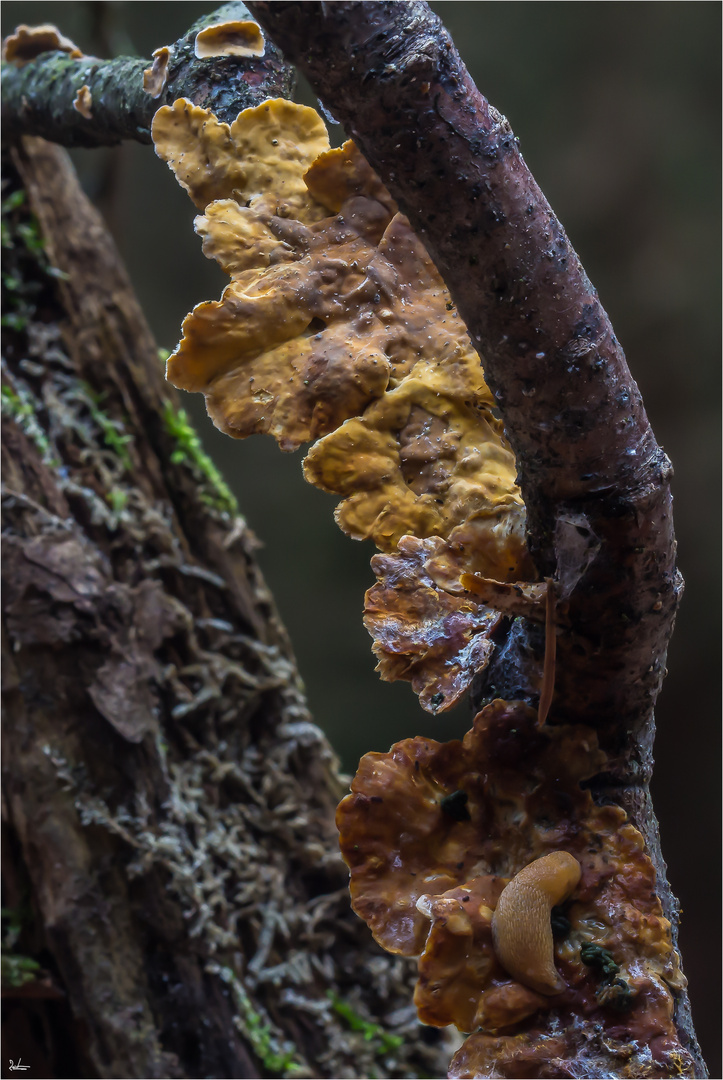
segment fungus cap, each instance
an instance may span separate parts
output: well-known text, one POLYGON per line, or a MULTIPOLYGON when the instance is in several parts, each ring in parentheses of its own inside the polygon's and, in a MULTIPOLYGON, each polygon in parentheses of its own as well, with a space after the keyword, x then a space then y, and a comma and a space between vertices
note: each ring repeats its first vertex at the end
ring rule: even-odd
POLYGON ((169 61, 172 54, 172 47, 164 46, 153 51, 153 61, 152 66, 144 70, 143 77, 143 90, 155 99, 159 98, 167 82, 169 61))
POLYGON ((60 33, 57 27, 51 24, 44 24, 32 27, 22 23, 3 41, 2 59, 21 67, 46 51, 62 51, 67 53, 74 59, 82 58, 84 54, 72 41, 60 33))
POLYGON ((594 1012, 603 1026, 613 1031, 619 1020, 612 1003, 600 994, 602 976, 583 961, 580 947, 591 942, 610 952, 633 992, 627 1020, 639 1033, 672 1035, 673 993, 680 986, 670 930, 655 892, 655 873, 640 833, 627 823, 624 810, 612 805, 597 806, 581 783, 606 764, 593 732, 581 725, 538 728, 536 713, 521 703, 493 702, 483 710, 462 742, 439 743, 422 737, 397 743, 388 754, 366 754, 337 815, 342 854, 349 867, 353 910, 368 922, 377 941, 390 951, 411 955, 423 952, 416 1000, 428 1022, 453 1022, 465 1031, 476 1025, 501 1031, 527 1016, 561 1008, 583 1016, 594 1012), (530 988, 501 991, 503 985, 519 986, 491 955, 492 934, 489 928, 504 881, 544 855, 565 852, 579 863, 581 878, 566 912, 570 930, 554 941, 554 962, 567 987, 551 998, 530 988), (464 892, 492 888, 486 877, 494 876, 494 888, 476 907, 463 899, 464 892))
POLYGON ((303 174, 312 162, 330 146, 323 121, 313 109, 277 97, 242 111, 231 125, 218 121, 211 111, 194 105, 188 99, 179 99, 155 112, 152 127, 152 136, 156 152, 174 172, 179 183, 188 191, 196 206, 203 211, 212 200, 234 197, 243 204, 260 195, 274 197, 305 220, 317 204, 312 201, 303 182, 303 174))
POLYGON ((371 566, 379 580, 365 596, 364 624, 374 640, 373 651, 379 661, 376 669, 384 681, 404 680, 410 682, 423 708, 434 713, 443 712, 457 704, 468 688, 476 672, 486 665, 493 650, 491 636, 499 622, 500 613, 464 597, 454 596, 438 589, 425 570, 427 560, 445 546, 440 536, 422 540, 406 535, 399 542, 396 555, 374 555, 371 566))
POLYGON ((82 115, 86 120, 92 120, 92 96, 90 88, 87 84, 83 84, 79 89, 73 102, 74 109, 82 115))
POLYGON ((258 25, 253 20, 232 20, 205 27, 197 34, 194 45, 195 58, 202 59, 219 56, 261 57, 265 53, 265 39, 258 25))

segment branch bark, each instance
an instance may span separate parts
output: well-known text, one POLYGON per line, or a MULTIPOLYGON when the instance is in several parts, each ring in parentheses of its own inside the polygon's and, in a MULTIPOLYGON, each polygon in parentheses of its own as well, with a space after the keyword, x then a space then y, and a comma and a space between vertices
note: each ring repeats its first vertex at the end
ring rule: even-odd
MULTIPOLYGON (((583 515, 601 547, 569 600, 573 631, 560 645, 556 716, 607 727, 609 738, 632 726, 629 753, 656 697, 663 677, 666 646, 682 584, 675 570, 668 460, 656 444, 640 396, 608 318, 567 237, 526 166, 510 126, 476 89, 443 25, 424 3, 250 3, 250 7, 291 60, 297 64, 390 188, 431 253, 484 360, 485 375, 496 396, 519 466, 519 477, 528 512, 529 541, 541 577, 552 576, 558 567, 554 528, 559 520, 583 515)), ((498 691, 503 674, 492 674, 498 691)))
POLYGON ((88 57, 73 59, 61 51, 47 52, 21 67, 3 62, 2 119, 5 138, 26 134, 44 137, 67 147, 113 146, 125 139, 151 144, 151 121, 157 109, 184 96, 203 108, 210 108, 220 120, 231 122, 242 109, 252 106, 265 97, 292 97, 295 79, 292 67, 284 64, 278 49, 269 41, 262 57, 229 56, 197 60, 193 47, 197 33, 206 26, 227 21, 248 19, 250 14, 243 3, 232 0, 196 22, 178 41, 169 46, 170 52, 166 84, 157 98, 143 89, 143 74, 153 61, 126 57, 109 60, 88 57), (82 86, 88 85, 92 101, 90 117, 83 116, 73 105, 82 86))

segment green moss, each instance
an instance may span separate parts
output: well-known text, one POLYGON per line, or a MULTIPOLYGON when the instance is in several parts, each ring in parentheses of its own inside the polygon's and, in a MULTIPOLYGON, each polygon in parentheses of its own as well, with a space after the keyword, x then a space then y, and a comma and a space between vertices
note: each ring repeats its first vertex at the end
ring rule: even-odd
POLYGON ((120 514, 126 508, 128 501, 128 492, 118 488, 114 488, 106 493, 106 499, 112 510, 116 515, 120 514))
POLYGON ((40 969, 40 964, 28 957, 3 952, 0 961, 0 967, 3 986, 18 987, 35 980, 37 973, 40 969))
POLYGON ((10 222, 7 220, 12 213, 24 203, 25 199, 25 191, 18 189, 0 203, 1 222, 0 243, 3 248, 10 249, 14 247, 13 231, 10 222))
POLYGON ((378 1024, 366 1020, 359 1015, 350 1004, 342 999, 332 990, 328 990, 327 995, 332 1005, 333 1011, 342 1018, 352 1030, 361 1032, 365 1040, 377 1042, 376 1052, 380 1054, 392 1052, 400 1048, 404 1040, 399 1036, 392 1035, 378 1024))
POLYGON ((18 987, 33 981, 41 965, 31 958, 12 951, 15 947, 25 927, 32 923, 32 911, 26 898, 17 908, 2 908, 0 913, 2 918, 2 955, 0 959, 1 982, 3 986, 18 987))
POLYGON ((39 226, 34 217, 29 220, 18 224, 15 231, 17 236, 31 253, 35 254, 44 253, 44 240, 40 231, 39 226))
POLYGON ((29 394, 24 390, 13 391, 8 385, 3 385, 0 391, 1 397, 1 410, 3 415, 12 418, 32 440, 40 452, 44 463, 56 469, 60 463, 54 452, 46 433, 38 420, 33 402, 29 394))
POLYGON ((595 969, 603 976, 609 978, 618 973, 620 968, 609 951, 593 942, 584 942, 580 948, 580 959, 586 965, 595 969))
POLYGON ((232 970, 227 967, 221 967, 218 973, 223 981, 230 987, 238 1012, 239 1026, 249 1042, 255 1055, 273 1077, 292 1077, 306 1070, 301 1063, 296 1049, 292 1043, 286 1042, 281 1047, 273 1034, 271 1028, 254 1008, 243 986, 232 970))
POLYGON ((176 464, 186 464, 206 484, 206 489, 200 492, 201 501, 206 505, 223 513, 234 515, 238 513, 237 501, 209 456, 205 453, 198 435, 192 426, 185 411, 181 409, 176 410, 171 403, 167 402, 164 408, 163 419, 166 432, 174 439, 176 448, 171 455, 171 463, 176 464))
POLYGON ((132 467, 131 458, 126 448, 127 444, 133 441, 133 436, 125 432, 124 426, 121 421, 113 419, 99 407, 106 395, 96 393, 86 382, 81 384, 93 420, 101 430, 105 445, 116 454, 126 469, 130 471, 132 467))

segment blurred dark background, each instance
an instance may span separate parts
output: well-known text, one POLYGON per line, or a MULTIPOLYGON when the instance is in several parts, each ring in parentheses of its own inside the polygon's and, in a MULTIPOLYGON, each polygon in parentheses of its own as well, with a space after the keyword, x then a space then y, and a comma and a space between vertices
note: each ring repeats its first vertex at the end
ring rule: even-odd
MULTIPOLYGON (((431 4, 444 20, 480 88, 512 124, 528 163, 566 229, 615 324, 657 435, 673 462, 677 536, 686 589, 667 663, 670 671, 657 710, 658 734, 653 792, 672 884, 684 907, 681 943, 698 1032, 713 1077, 720 1076, 720 619, 720 202, 721 6, 714 2, 488 3, 447 1, 431 4)), ((458 737, 470 726, 467 708, 434 720, 422 712, 407 684, 380 684, 361 617, 364 590, 374 581, 368 564, 373 548, 345 538, 332 521, 333 500, 302 482, 301 455, 283 455, 268 437, 236 443, 212 429, 198 395, 185 395, 205 444, 228 479, 253 530, 264 544, 258 556, 294 643, 312 711, 350 772, 361 754, 408 736, 458 737)), ((174 348, 184 315, 199 301, 218 297, 228 279, 204 257, 191 227, 195 209, 164 166, 147 146, 127 145, 117 149, 73 153, 87 189, 106 215, 161 347, 174 348)), ((2 35, 19 23, 54 22, 88 53, 150 55, 155 47, 171 43, 212 5, 200 2, 6 2, 2 6, 2 35)), ((301 86, 298 99, 316 105, 312 92, 301 86)), ((331 141, 342 142, 343 132, 336 126, 331 141)))

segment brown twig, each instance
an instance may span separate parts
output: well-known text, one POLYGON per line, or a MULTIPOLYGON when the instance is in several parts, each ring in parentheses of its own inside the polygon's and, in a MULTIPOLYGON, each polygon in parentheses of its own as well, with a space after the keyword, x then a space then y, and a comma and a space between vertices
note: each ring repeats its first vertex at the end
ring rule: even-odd
MULTIPOLYGON (((569 601, 572 631, 560 645, 563 664, 556 704, 560 719, 581 718, 609 730, 606 737, 610 750, 620 732, 637 731, 649 715, 663 677, 665 653, 681 585, 675 569, 668 462, 656 444, 638 392, 609 321, 563 229, 526 166, 508 122, 480 95, 442 24, 424 3, 352 2, 325 3, 257 2, 250 9, 348 130, 402 206, 432 254, 485 361, 485 373, 500 406, 516 457, 529 517, 529 540, 541 578, 555 571, 554 529, 558 516, 583 507, 602 548, 569 601)), ((634 759, 635 735, 614 749, 634 759)), ((504 681, 504 669, 492 671, 498 688, 504 681)))

